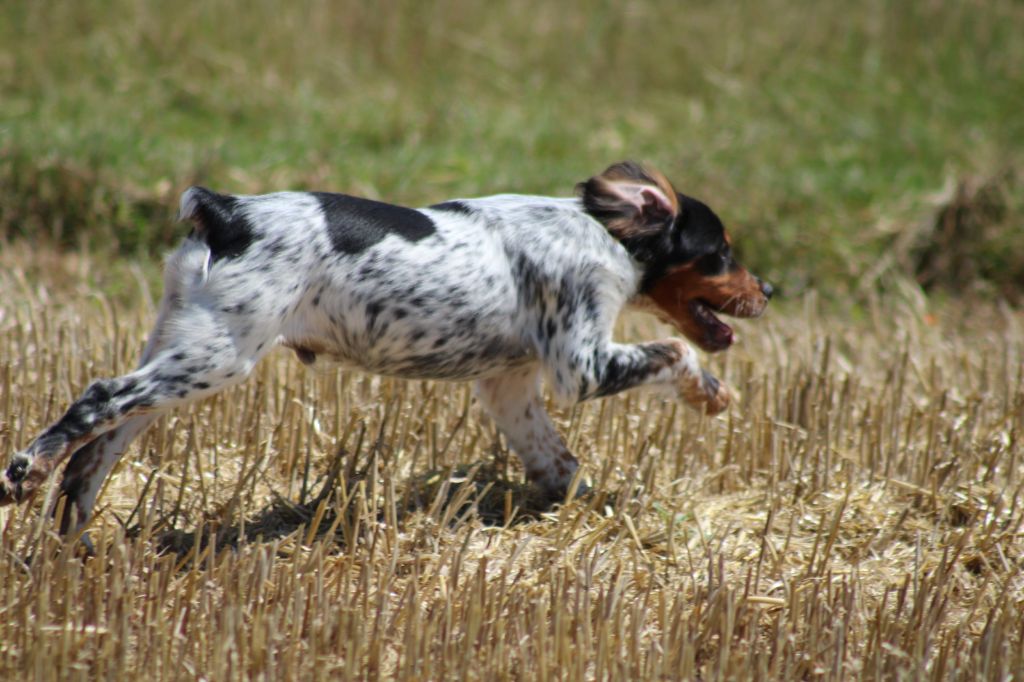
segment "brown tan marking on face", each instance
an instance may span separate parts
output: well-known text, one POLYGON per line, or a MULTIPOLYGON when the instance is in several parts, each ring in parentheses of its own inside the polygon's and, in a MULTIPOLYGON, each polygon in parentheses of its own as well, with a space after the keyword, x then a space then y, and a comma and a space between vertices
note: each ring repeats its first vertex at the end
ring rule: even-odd
POLYGON ((654 304, 654 312, 681 331, 684 335, 704 350, 714 352, 728 348, 733 342, 732 329, 715 316, 716 312, 740 318, 757 317, 763 313, 768 302, 760 281, 746 269, 738 266, 720 275, 703 275, 692 262, 672 269, 652 286, 647 295, 654 304))

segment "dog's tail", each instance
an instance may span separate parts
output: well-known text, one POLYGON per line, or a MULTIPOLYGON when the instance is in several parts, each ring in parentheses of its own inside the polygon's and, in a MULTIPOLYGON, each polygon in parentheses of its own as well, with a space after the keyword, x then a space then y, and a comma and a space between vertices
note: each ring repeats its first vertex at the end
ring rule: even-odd
POLYGON ((249 246, 254 239, 253 230, 242 209, 242 200, 236 196, 220 194, 199 186, 192 186, 181 195, 178 220, 192 222, 194 229, 191 235, 205 242, 210 248, 214 259, 239 255, 249 246))
POLYGON ((231 222, 237 206, 237 198, 229 195, 222 195, 200 186, 192 186, 185 190, 181 196, 178 217, 178 221, 191 221, 199 232, 206 232, 231 222))

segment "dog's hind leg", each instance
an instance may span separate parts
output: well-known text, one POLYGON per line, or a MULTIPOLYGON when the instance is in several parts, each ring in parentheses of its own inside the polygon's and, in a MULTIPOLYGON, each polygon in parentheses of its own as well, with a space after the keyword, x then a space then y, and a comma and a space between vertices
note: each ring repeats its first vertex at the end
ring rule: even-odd
MULTIPOLYGON (((194 287, 172 294, 180 297, 177 304, 164 315, 154 331, 154 351, 148 361, 135 371, 119 377, 95 381, 60 419, 45 430, 25 449, 16 453, 6 471, 0 475, 0 504, 23 500, 31 496, 62 461, 75 451, 87 446, 72 472, 66 490, 74 492, 75 472, 96 472, 88 475, 90 495, 99 473, 108 471, 120 450, 156 415, 175 407, 216 393, 243 380, 262 355, 271 349, 279 333, 279 324, 267 315, 250 315, 244 326, 222 310, 235 302, 219 290, 216 297, 204 285, 201 277, 194 287), (89 444, 105 434, 111 434, 106 444, 89 444)), ((204 273, 178 261, 205 256, 187 244, 169 263, 169 269, 189 277, 204 273)), ((201 260, 197 268, 206 272, 201 260)), ((88 494, 77 495, 88 502, 88 494)))
MULTIPOLYGON (((126 422, 81 446, 71 456, 62 476, 60 491, 65 500, 60 527, 61 533, 75 532, 84 526, 91 516, 96 499, 103 483, 132 441, 161 416, 161 412, 150 412, 130 418, 126 422)), ((166 346, 168 318, 180 313, 182 302, 178 283, 169 276, 154 328, 141 355, 139 367, 143 367, 149 363, 157 352, 166 346)), ((84 543, 91 549, 88 537, 83 535, 84 543)))
POLYGON ((570 452, 546 412, 540 389, 541 370, 538 365, 531 365, 496 376, 479 380, 476 385, 476 393, 486 411, 490 414, 514 451, 523 463, 527 479, 542 490, 549 498, 562 499, 578 467, 578 461, 570 452))
POLYGON ((218 329, 215 320, 206 320, 208 328, 196 338, 198 326, 191 320, 187 337, 169 339, 167 347, 144 366, 133 372, 119 377, 95 381, 58 421, 51 425, 25 449, 15 454, 10 465, 0 479, 0 504, 23 500, 30 496, 66 457, 80 448, 88 445, 75 469, 101 471, 106 468, 91 461, 102 451, 104 459, 117 458, 113 453, 117 448, 97 450, 90 443, 105 434, 110 434, 110 446, 125 444, 147 424, 150 416, 216 393, 244 379, 260 355, 256 349, 239 347, 227 330, 218 329), (114 431, 123 426, 123 432, 114 431))
MULTIPOLYGON (((119 426, 92 440, 75 451, 64 470, 59 491, 65 499, 60 527, 61 534, 73 533, 86 525, 91 517, 96 500, 104 481, 132 441, 159 417, 161 413, 146 413, 131 418, 119 426)), ((83 534, 84 543, 91 549, 91 544, 83 534)))

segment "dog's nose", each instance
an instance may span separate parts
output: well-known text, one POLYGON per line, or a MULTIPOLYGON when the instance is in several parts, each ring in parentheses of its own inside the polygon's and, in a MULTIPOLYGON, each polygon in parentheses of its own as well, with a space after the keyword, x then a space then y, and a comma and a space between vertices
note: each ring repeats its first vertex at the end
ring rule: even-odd
POLYGON ((772 286, 769 283, 759 280, 761 290, 766 299, 770 299, 772 297, 774 290, 772 286))

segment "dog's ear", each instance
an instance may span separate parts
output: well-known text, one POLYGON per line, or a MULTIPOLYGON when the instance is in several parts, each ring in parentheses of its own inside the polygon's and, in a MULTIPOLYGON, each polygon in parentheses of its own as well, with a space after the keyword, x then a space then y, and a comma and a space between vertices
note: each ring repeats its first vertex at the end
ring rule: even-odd
POLYGON ((679 203, 675 190, 668 181, 659 171, 627 160, 611 166, 601 174, 593 177, 577 186, 585 211, 604 224, 616 238, 621 240, 645 235, 660 231, 670 225, 679 212, 679 203))

